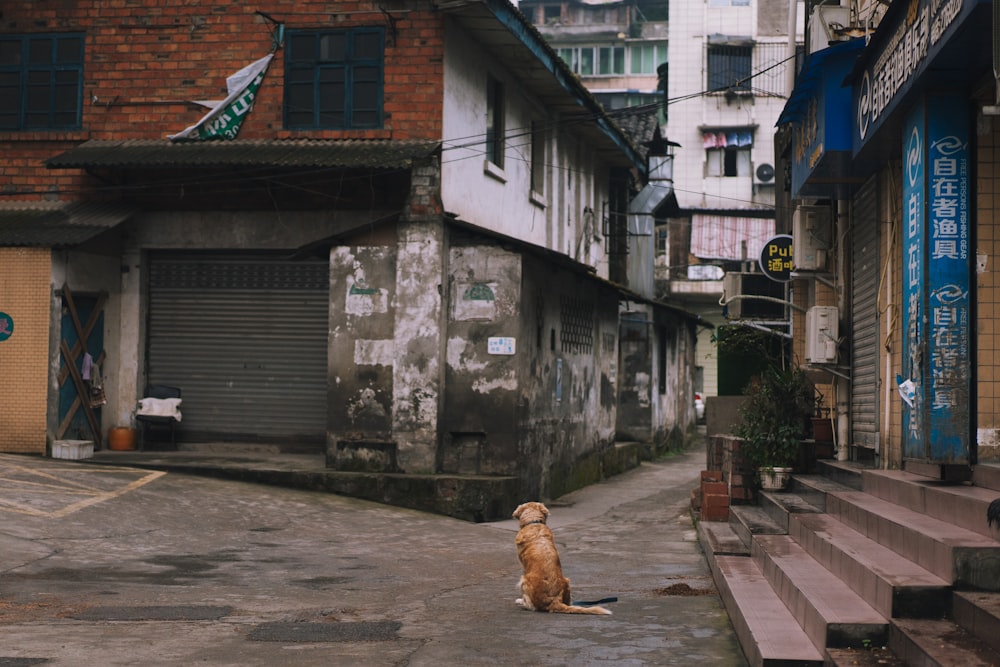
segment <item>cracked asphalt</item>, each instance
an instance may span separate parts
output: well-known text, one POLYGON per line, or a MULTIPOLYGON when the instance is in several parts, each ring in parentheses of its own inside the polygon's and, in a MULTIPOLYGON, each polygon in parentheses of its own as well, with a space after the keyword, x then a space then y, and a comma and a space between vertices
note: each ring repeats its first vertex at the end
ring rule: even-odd
POLYGON ((524 611, 513 603, 520 570, 514 546, 515 521, 478 524, 328 494, 176 474, 0 454, 0 667, 35 665, 86 667, 129 665, 309 666, 316 665, 688 665, 739 666, 746 665, 699 546, 687 505, 705 462, 703 452, 691 449, 547 503, 565 574, 571 579, 576 600, 616 597, 610 617, 555 615, 524 611))

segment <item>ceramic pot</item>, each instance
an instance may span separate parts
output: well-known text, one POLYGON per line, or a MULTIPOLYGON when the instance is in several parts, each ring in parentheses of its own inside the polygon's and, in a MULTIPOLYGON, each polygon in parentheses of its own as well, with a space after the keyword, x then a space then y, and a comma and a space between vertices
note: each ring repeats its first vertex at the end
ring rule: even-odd
POLYGON ((129 427, 113 427, 109 429, 107 442, 109 450, 122 451, 134 450, 136 445, 136 429, 129 427))
POLYGON ((793 468, 789 467, 762 467, 758 469, 761 482, 761 486, 763 490, 783 490, 787 488, 791 480, 793 468))

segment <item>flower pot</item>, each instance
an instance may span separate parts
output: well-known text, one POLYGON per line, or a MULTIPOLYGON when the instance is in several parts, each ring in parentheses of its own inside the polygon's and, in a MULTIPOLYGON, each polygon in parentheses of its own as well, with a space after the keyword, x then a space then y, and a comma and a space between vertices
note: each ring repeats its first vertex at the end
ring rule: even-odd
POLYGON ((787 488, 791 480, 793 468, 789 467, 760 467, 758 471, 761 483, 762 490, 783 490, 787 488))
POLYGON ((136 429, 129 427, 111 427, 108 432, 108 438, 107 442, 109 450, 122 451, 134 450, 136 445, 136 429))

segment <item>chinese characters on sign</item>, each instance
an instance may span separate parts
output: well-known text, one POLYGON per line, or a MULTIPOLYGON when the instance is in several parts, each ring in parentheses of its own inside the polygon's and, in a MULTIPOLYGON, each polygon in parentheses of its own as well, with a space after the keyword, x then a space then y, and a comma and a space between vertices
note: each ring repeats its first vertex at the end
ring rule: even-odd
POLYGON ((906 260, 904 330, 904 374, 918 386, 914 407, 908 414, 904 455, 911 458, 929 458, 942 463, 968 460, 968 438, 970 354, 969 337, 969 159, 966 108, 960 97, 934 96, 909 117, 906 127, 904 198, 906 221, 904 248, 906 260))
POLYGON ((779 282, 786 282, 790 280, 794 265, 793 256, 793 237, 789 235, 777 235, 764 244, 759 260, 761 271, 772 280, 779 282))

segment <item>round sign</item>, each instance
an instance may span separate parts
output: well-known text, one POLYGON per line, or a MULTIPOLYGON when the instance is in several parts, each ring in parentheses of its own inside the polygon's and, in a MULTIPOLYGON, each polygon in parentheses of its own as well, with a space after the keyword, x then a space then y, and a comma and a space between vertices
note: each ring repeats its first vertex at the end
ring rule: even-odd
POLYGON ((777 235, 766 242, 762 248, 759 260, 759 264, 762 272, 774 281, 785 282, 790 281, 793 268, 793 239, 791 235, 777 235))
POLYGON ((12 335, 14 327, 13 318, 5 312, 0 312, 0 341, 4 341, 12 335))

